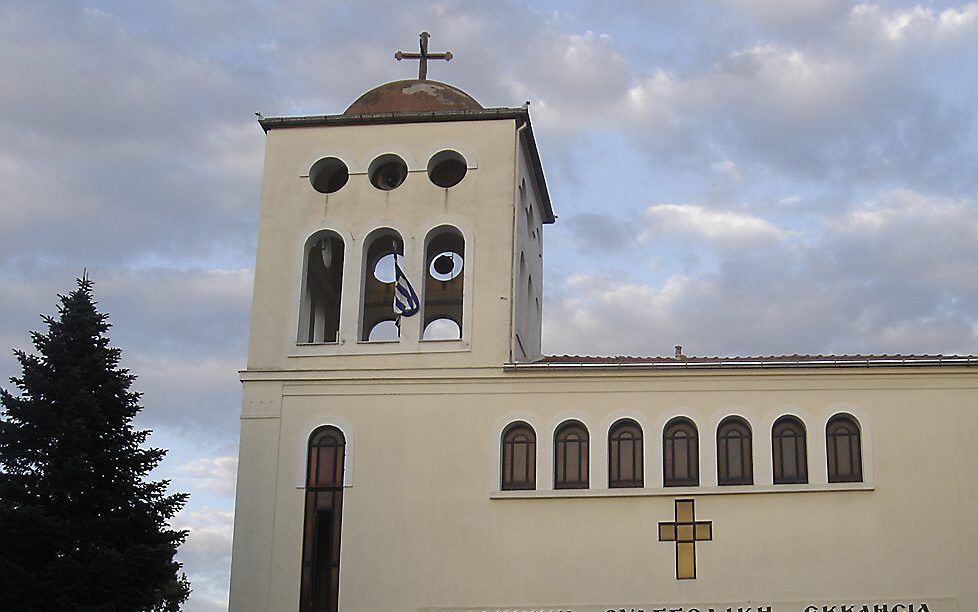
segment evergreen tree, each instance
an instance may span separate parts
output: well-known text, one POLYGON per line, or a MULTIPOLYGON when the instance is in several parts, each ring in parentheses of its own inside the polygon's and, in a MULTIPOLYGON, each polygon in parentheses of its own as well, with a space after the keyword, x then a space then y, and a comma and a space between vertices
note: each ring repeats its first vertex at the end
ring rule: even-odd
POLYGON ((36 354, 15 351, 23 375, 9 379, 20 391, 19 398, 0 388, 0 610, 7 612, 177 612, 190 593, 189 584, 173 555, 186 538, 188 532, 169 529, 169 521, 183 507, 188 494, 167 494, 168 481, 148 482, 147 475, 167 454, 163 449, 142 447, 151 431, 134 429, 132 420, 140 410, 140 394, 129 390, 135 376, 119 366, 121 351, 109 345, 107 315, 97 312, 90 279, 83 278, 69 295, 60 297, 59 318, 43 317, 48 333, 31 332, 36 354))

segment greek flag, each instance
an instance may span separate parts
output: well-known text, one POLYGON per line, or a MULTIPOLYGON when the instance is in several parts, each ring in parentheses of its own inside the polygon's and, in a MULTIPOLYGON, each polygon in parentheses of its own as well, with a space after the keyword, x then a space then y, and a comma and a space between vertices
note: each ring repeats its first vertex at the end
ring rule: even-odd
POLYGON ((409 317, 414 315, 419 311, 420 305, 419 299, 414 289, 398 263, 398 256, 396 252, 394 254, 395 284, 393 304, 393 311, 399 316, 409 317))

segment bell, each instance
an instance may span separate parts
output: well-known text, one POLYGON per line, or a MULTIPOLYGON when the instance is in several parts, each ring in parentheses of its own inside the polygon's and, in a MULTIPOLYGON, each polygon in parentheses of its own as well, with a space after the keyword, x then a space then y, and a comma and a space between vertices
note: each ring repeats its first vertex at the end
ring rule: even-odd
POLYGON ((330 268, 332 261, 333 252, 332 245, 332 241, 327 238, 323 238, 321 242, 321 254, 323 263, 326 269, 330 268))
POLYGON ((401 164, 395 161, 391 161, 383 164, 376 169, 371 179, 375 187, 384 190, 392 190, 402 184, 406 177, 405 167, 401 164))
POLYGON ((434 261, 433 265, 436 272, 442 275, 448 275, 452 273, 455 267, 454 256, 453 254, 443 253, 438 256, 434 261))

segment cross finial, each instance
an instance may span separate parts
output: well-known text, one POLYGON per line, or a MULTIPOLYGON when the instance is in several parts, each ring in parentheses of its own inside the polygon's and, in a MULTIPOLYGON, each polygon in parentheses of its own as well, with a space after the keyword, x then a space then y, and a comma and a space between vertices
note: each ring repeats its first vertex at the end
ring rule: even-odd
POLYGON ((426 80, 427 74, 427 59, 443 59, 447 61, 451 60, 453 56, 451 52, 447 51, 443 53, 428 53, 428 41, 430 34, 426 31, 420 33, 420 53, 396 52, 394 56, 396 60, 409 59, 416 59, 420 60, 419 67, 419 80, 426 80))

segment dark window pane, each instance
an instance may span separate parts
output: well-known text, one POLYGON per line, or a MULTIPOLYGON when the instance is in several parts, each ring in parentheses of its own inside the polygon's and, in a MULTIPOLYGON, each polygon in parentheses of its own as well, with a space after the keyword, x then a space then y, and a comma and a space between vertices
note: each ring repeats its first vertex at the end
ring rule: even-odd
POLYGON ((721 422, 717 431, 718 484, 722 486, 727 485, 735 485, 752 484, 752 464, 751 431, 746 421, 737 417, 730 417, 721 422))
POLYGON ((687 440, 683 439, 675 439, 672 443, 675 463, 674 468, 673 475, 676 479, 683 480, 688 478, 689 456, 689 445, 687 440))
POLYGON ((318 455, 317 477, 313 482, 318 486, 329 486, 338 484, 335 479, 336 461, 336 447, 324 447, 317 449, 318 455))
POLYGON ((663 435, 663 448, 664 486, 699 486, 698 457, 698 433, 694 424, 688 419, 680 417, 672 420, 666 425, 663 435))
POLYGON ((806 435, 804 425, 796 417, 784 416, 777 420, 772 428, 773 478, 774 484, 790 484, 807 483, 807 466, 806 435))
POLYGON ((300 594, 300 612, 335 612, 338 608, 338 591, 345 441, 342 433, 334 427, 324 427, 316 430, 310 438, 308 458, 302 552, 302 564, 300 594))
POLYGON ((643 447, 641 427, 634 420, 624 419, 615 423, 609 431, 609 487, 613 488, 636 487, 644 487, 643 447))
POLYGON ((830 419, 826 427, 826 446, 828 466, 828 482, 862 482, 861 441, 859 428, 855 419, 848 415, 837 415, 830 419))
POLYGON ((554 459, 554 487, 559 489, 588 488, 588 433, 584 425, 576 421, 569 421, 559 426, 555 434, 554 459))
POLYGON ((532 428, 526 423, 518 422, 510 425, 505 429, 502 438, 501 475, 501 490, 530 490, 535 488, 535 434, 532 428))

